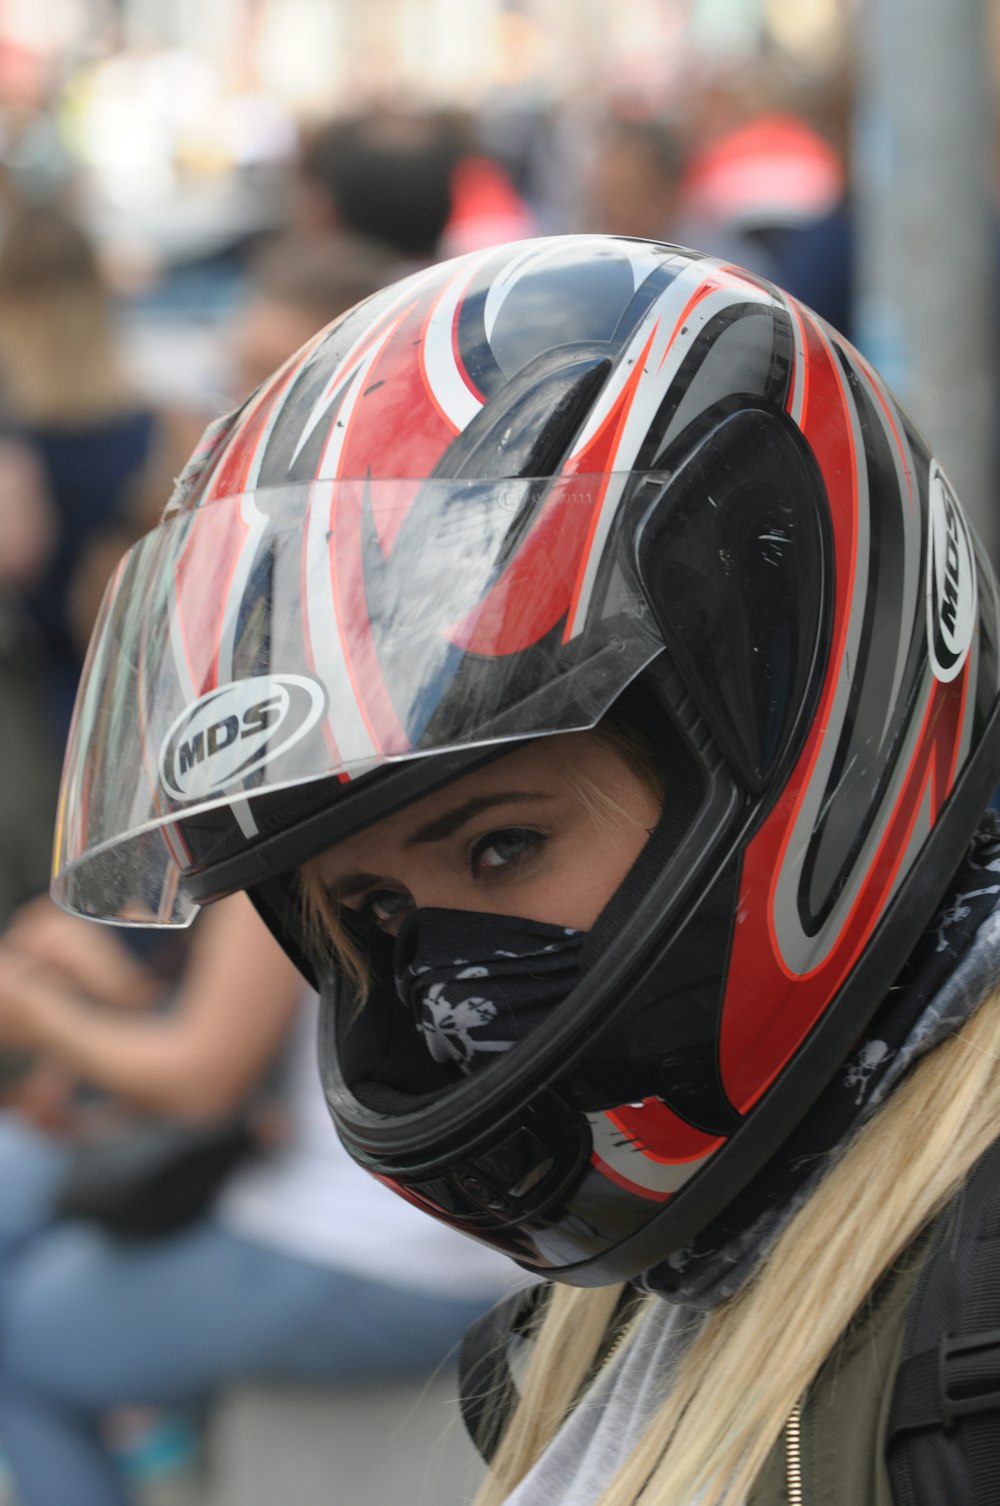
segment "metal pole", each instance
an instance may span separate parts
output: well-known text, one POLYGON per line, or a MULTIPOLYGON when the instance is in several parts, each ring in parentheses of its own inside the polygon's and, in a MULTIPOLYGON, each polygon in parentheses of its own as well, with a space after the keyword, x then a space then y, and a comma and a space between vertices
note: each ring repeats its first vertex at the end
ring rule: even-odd
POLYGON ((994 291, 998 247, 991 193, 992 132, 985 0, 863 0, 860 16, 860 67, 854 171, 854 199, 858 238, 856 323, 858 343, 891 383, 919 426, 927 433, 994 560, 1000 556, 1000 509, 997 498, 997 402, 994 291))

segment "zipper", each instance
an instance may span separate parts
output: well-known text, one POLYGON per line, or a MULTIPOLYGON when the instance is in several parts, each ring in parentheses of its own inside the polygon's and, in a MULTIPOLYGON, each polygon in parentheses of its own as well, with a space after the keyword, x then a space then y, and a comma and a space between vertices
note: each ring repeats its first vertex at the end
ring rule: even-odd
POLYGON ((603 1370, 612 1360, 620 1349, 629 1330, 629 1326, 626 1322, 618 1331, 609 1346, 600 1358, 598 1368, 603 1370))
POLYGON ((591 1379, 599 1371, 605 1368, 617 1353, 631 1329, 633 1320, 642 1303, 636 1301, 635 1293, 629 1293, 620 1299, 611 1320, 613 1327, 613 1336, 604 1349, 600 1351, 591 1371, 591 1379))
POLYGON ((802 1404, 799 1400, 794 1406, 787 1420, 785 1427, 786 1461, 786 1481, 789 1506, 804 1506, 802 1459, 802 1404))

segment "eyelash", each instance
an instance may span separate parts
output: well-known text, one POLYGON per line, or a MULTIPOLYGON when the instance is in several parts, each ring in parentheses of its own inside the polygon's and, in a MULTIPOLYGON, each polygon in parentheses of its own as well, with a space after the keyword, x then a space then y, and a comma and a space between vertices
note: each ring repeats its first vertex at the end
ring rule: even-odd
POLYGON ((357 907, 357 913, 364 919, 379 925, 389 924, 411 905, 410 896, 403 891, 376 890, 368 894, 357 907), (378 906, 387 899, 405 901, 398 912, 383 914, 378 913, 378 906))
MULTIPOLYGON (((540 852, 548 838, 546 834, 533 828, 508 827, 493 830, 478 838, 472 845, 468 854, 468 864, 471 878, 477 882, 489 882, 507 876, 540 852), (521 839, 523 845, 520 852, 484 869, 480 865, 486 852, 511 839, 521 839)), ((391 924, 412 902, 408 894, 401 890, 373 890, 364 896, 355 909, 361 917, 382 925, 391 924), (394 912, 378 914, 378 906, 386 901, 403 901, 401 909, 394 912)))
POLYGON ((469 868, 473 879, 487 881, 508 872, 539 852, 547 840, 546 835, 536 829, 521 827, 508 827, 489 832, 474 842, 469 853, 469 868), (477 871, 477 866, 485 853, 510 838, 522 839, 524 844, 520 853, 506 859, 484 871, 477 871))

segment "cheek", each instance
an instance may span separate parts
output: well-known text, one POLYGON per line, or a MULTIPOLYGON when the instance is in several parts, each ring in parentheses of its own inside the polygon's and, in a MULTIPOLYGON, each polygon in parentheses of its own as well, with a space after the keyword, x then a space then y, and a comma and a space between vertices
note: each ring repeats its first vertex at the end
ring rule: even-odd
MULTIPOLYGON (((630 822, 626 826, 609 827, 603 824, 596 830, 582 831, 576 839, 567 843, 556 862, 540 877, 531 897, 532 918, 551 924, 589 930, 621 884, 648 839, 646 827, 630 822)), ((647 824, 652 827, 658 814, 653 806, 647 824)))
POLYGON ((587 929, 591 927, 620 886, 648 840, 646 828, 629 826, 628 829, 609 836, 601 851, 601 856, 589 881, 586 899, 591 911, 587 929))

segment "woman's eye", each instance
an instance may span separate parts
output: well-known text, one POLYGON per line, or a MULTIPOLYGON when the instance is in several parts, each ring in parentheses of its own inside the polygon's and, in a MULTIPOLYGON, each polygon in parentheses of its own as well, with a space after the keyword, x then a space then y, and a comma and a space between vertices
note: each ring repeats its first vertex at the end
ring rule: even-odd
POLYGON ((413 908, 413 898, 405 891, 386 891, 373 891, 366 895, 362 904, 359 908, 363 914, 380 925, 389 925, 413 908))
POLYGON ((489 877, 513 866, 517 866, 540 851, 546 840, 542 833, 530 829, 510 828, 489 833, 482 837, 473 845, 470 861, 473 878, 489 877))

